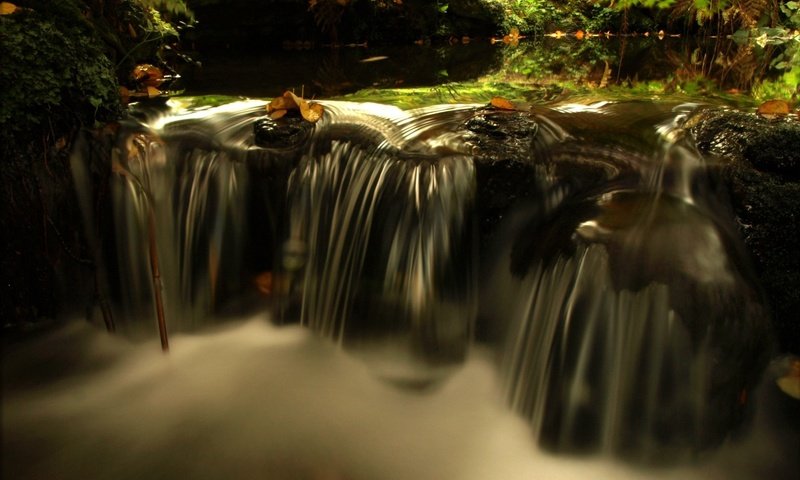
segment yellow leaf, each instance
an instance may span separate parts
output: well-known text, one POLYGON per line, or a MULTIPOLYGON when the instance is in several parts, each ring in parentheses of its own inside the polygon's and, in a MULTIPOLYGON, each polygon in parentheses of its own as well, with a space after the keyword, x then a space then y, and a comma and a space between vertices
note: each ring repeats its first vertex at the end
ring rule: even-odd
POLYGON ((763 116, 778 116, 787 115, 789 112, 789 106, 788 102, 781 100, 768 100, 761 104, 757 109, 757 113, 763 116))
POLYGON ((309 122, 314 123, 320 120, 324 112, 324 107, 320 104, 309 102, 287 90, 281 97, 274 98, 267 106, 267 112, 271 118, 276 119, 280 118, 287 114, 289 110, 298 110, 303 118, 309 122))
POLYGON ((515 110, 516 108, 513 103, 506 99, 501 97, 493 97, 489 103, 496 108, 503 110, 515 110))
POLYGON ((287 91, 282 96, 274 98, 267 106, 267 112, 271 113, 276 110, 285 110, 298 108, 292 93, 287 91))
POLYGON ((273 111, 269 113, 270 118, 276 120, 285 116, 288 110, 284 109, 280 109, 278 110, 273 110, 273 111))
POLYGON ((312 102, 303 102, 300 107, 301 113, 304 119, 312 123, 316 123, 318 121, 322 118, 324 112, 324 108, 321 104, 312 102))
POLYGON ((161 95, 162 92, 156 88, 152 86, 147 86, 147 93, 148 97, 152 98, 161 95))
POLYGON ((15 13, 18 9, 19 11, 21 9, 14 4, 9 2, 0 2, 0 15, 7 15, 15 13))
POLYGON ((316 104, 315 103, 313 109, 307 101, 297 96, 291 92, 287 92, 283 95, 290 94, 296 105, 297 105, 304 119, 312 123, 317 122, 321 117, 324 110, 322 105, 316 104))

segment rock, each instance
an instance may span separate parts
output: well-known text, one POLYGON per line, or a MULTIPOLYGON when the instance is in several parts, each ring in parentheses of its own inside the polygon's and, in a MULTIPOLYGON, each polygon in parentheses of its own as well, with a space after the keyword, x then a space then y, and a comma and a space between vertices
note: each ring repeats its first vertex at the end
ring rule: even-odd
POLYGON ((781 119, 766 119, 754 114, 725 110, 703 110, 690 120, 690 131, 702 153, 723 158, 721 177, 730 192, 732 205, 746 246, 752 256, 759 279, 763 287, 772 311, 776 333, 781 350, 796 353, 800 352, 800 322, 796 319, 800 307, 800 229, 797 222, 800 217, 800 187, 798 166, 800 162, 800 123, 792 116, 781 119))

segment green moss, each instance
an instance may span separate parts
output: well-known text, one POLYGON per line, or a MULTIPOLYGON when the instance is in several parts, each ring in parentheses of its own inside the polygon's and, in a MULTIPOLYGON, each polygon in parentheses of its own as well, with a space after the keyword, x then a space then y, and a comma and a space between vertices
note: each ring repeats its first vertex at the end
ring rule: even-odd
POLYGON ((0 16, 0 27, 3 33, 3 67, 0 71, 0 88, 3 92, 3 101, 0 105, 0 128, 5 136, 31 132, 46 127, 52 130, 62 124, 90 125, 99 120, 109 120, 120 113, 118 89, 113 67, 104 52, 103 43, 82 20, 80 9, 68 9, 65 1, 58 9, 41 11, 32 8, 10 15, 0 16))

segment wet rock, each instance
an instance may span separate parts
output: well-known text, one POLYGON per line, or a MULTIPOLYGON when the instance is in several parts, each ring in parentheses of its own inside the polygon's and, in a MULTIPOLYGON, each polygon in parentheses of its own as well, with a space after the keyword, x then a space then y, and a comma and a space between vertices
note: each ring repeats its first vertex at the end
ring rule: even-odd
POLYGON ((314 124, 310 123, 299 117, 286 117, 276 120, 269 117, 265 117, 254 122, 255 143, 260 147, 271 149, 294 149, 304 145, 314 128, 314 124))
POLYGON ((514 204, 532 198, 540 189, 537 171, 532 158, 532 144, 538 128, 536 121, 529 115, 518 112, 487 111, 471 118, 464 126, 466 131, 465 140, 472 146, 476 164, 477 188, 477 212, 479 220, 480 242, 482 246, 486 246, 493 235, 497 226, 514 204))
POLYGON ((702 153, 722 158, 721 178, 730 192, 732 204, 745 244, 752 256, 759 279, 764 289, 772 311, 779 346, 783 351, 800 352, 800 322, 796 319, 800 308, 800 228, 798 224, 800 209, 800 124, 795 117, 772 120, 748 113, 723 110, 702 111, 691 120, 691 132, 702 153))

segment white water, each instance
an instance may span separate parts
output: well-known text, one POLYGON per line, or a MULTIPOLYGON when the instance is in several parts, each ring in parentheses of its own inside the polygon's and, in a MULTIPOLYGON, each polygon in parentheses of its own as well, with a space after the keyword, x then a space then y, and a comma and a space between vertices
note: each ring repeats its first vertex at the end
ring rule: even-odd
MULTIPOLYGON (((489 276, 484 308, 507 329, 493 354, 468 344, 475 308, 470 210, 474 194, 474 166, 455 129, 472 107, 442 107, 413 112, 342 103, 328 105, 341 124, 322 122, 297 150, 301 157, 290 182, 282 266, 290 279, 289 303, 297 292, 300 322, 332 342, 328 343, 297 327, 273 328, 262 317, 211 335, 171 335, 210 323, 216 285, 236 281, 238 242, 242 237, 241 161, 252 148, 252 124, 264 103, 253 102, 202 113, 195 112, 150 122, 155 132, 198 127, 219 142, 209 148, 191 141, 174 151, 191 157, 165 157, 158 140, 133 136, 135 146, 121 149, 127 174, 116 178, 119 196, 114 202, 122 293, 134 293, 146 319, 152 293, 163 288, 149 277, 148 216, 154 214, 173 353, 163 358, 147 345, 134 347, 79 326, 9 356, 11 379, 39 369, 37 354, 70 369, 109 365, 87 376, 69 376, 44 389, 10 389, 4 410, 4 446, 13 460, 3 466, 14 477, 214 478, 756 478, 772 464, 778 479, 793 467, 780 453, 781 441, 756 431, 749 441, 713 452, 698 447, 701 432, 722 441, 740 422, 727 414, 745 411, 738 386, 752 387, 737 375, 758 374, 757 352, 747 350, 748 337, 759 343, 761 312, 745 281, 731 277, 737 253, 720 248, 723 232, 691 194, 703 165, 696 153, 672 142, 642 164, 622 150, 605 159, 642 175, 631 201, 620 191, 593 199, 601 214, 587 218, 559 242, 585 241, 572 255, 532 258, 528 275, 511 280, 508 247, 521 241, 543 248, 524 232, 499 247, 498 276, 489 276), (640 471, 605 459, 568 459, 540 453, 536 445, 549 421, 549 447, 611 455, 634 452, 640 461, 669 464, 698 455, 698 464, 640 471), (690 328, 701 309, 711 310, 699 340, 720 340, 721 346, 690 345, 690 328), (655 460, 649 444, 664 440, 680 454, 655 460), (427 389, 403 390, 377 380, 377 376, 427 389), (723 408, 716 417, 706 391, 711 391, 723 408), (688 313, 686 327, 676 315, 673 303, 688 313), (234 266, 223 277, 214 273, 222 265, 234 266), (496 371, 494 354, 504 358, 496 371)), ((550 135, 553 143, 585 141, 566 135, 550 135)), ((591 143, 578 153, 592 161, 591 143)), ((676 127, 668 122, 658 127, 669 135, 676 127)), ((565 200, 566 189, 543 214, 565 200)), ((602 109, 581 120, 591 123, 602 109)))
POLYGON ((287 479, 452 480, 538 479, 571 480, 602 479, 788 479, 796 460, 786 456, 791 449, 757 425, 747 441, 728 444, 699 463, 670 469, 644 470, 603 459, 558 457, 537 450, 527 422, 506 409, 498 376, 486 352, 475 347, 464 366, 436 389, 423 391, 398 389, 376 379, 364 364, 300 327, 273 327, 260 316, 214 332, 173 336, 170 355, 162 354, 155 343, 132 345, 78 321, 44 338, 6 350, 3 365, 4 391, 2 402, 3 478, 80 479, 108 478, 121 479, 287 479))

